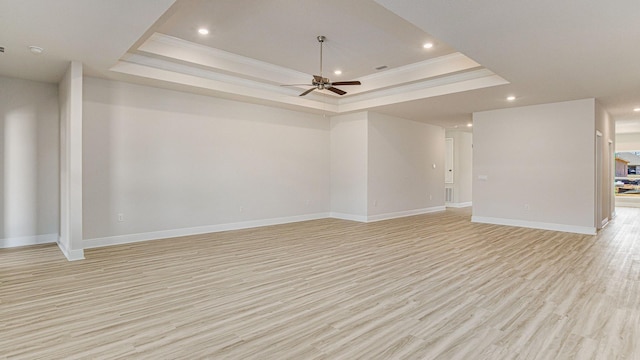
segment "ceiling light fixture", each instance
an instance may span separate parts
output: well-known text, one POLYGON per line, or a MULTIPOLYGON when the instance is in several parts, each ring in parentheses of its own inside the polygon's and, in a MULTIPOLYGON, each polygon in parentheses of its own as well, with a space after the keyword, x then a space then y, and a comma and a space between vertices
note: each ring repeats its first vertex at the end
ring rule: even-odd
POLYGON ((513 101, 517 98, 515 96, 511 95, 512 96, 508 96, 506 99, 509 101, 513 101))
POLYGON ((36 46, 29 46, 28 48, 32 53, 37 55, 42 53, 44 50, 43 48, 36 46))
POLYGON ((335 70, 334 73, 336 75, 341 75, 342 73, 342 71, 340 70, 335 70))
POLYGON ((466 127, 467 125, 467 127, 471 127, 474 125, 471 123, 467 123, 466 127))
POLYGON ((423 48, 428 49, 432 48, 434 46, 433 43, 429 42, 425 43, 423 46, 423 48))
POLYGON ((635 112, 640 112, 640 107, 637 107, 632 110, 635 112))
POLYGON ((209 34, 209 30, 205 28, 200 28, 198 31, 199 34, 203 35, 207 35, 209 34))

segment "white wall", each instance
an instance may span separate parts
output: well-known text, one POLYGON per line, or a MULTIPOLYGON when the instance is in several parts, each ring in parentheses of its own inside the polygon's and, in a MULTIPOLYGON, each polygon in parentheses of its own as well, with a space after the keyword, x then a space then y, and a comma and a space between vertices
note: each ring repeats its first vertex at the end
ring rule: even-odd
POLYGON ((615 175, 614 165, 615 141, 615 123, 610 116, 598 102, 595 103, 596 121, 596 130, 602 133, 602 164, 601 173, 595 175, 600 177, 601 193, 601 199, 600 203, 601 207, 600 215, 600 219, 595 219, 601 223, 595 225, 601 226, 613 218, 615 211, 614 179, 615 175))
POLYGON ((453 184, 445 184, 445 186, 453 188, 453 202, 447 206, 457 207, 468 206, 472 204, 472 187, 473 175, 472 171, 473 165, 473 136, 471 132, 457 131, 450 130, 445 132, 445 138, 453 138, 454 152, 454 180, 453 184))
POLYGON ((444 128, 371 112, 368 112, 368 218, 373 219, 393 217, 439 210, 444 210, 444 128))
POLYGON ((58 121, 58 93, 56 85, 3 77, 0 78, 0 247, 12 247, 57 241, 58 228, 58 138, 59 134, 58 121))
POLYGON ((330 145, 331 157, 331 212, 333 217, 362 221, 366 221, 367 211, 367 172, 368 160, 367 156, 368 148, 368 114, 364 112, 331 117, 331 141, 330 145))
POLYGON ((459 143, 456 147, 459 155, 456 162, 458 170, 457 173, 458 193, 457 202, 460 204, 465 204, 472 203, 473 163, 473 137, 472 133, 462 132, 460 134, 459 143))
POLYGON ((84 90, 84 239, 87 247, 252 226, 328 216, 330 199, 329 160, 329 121, 322 116, 113 81, 85 77, 84 90), (122 214, 123 221, 119 221, 118 214, 122 214))
POLYGON ((74 61, 69 63, 69 67, 58 85, 60 110, 59 118, 60 130, 60 187, 59 191, 60 197, 60 233, 58 244, 62 251, 69 260, 78 260, 84 258, 82 239, 83 239, 83 226, 82 219, 83 215, 82 190, 83 175, 82 170, 83 151, 82 144, 83 116, 82 112, 83 104, 83 68, 82 63, 74 61))
POLYGON ((473 135, 473 221, 490 222, 576 232, 591 233, 595 232, 595 194, 595 99, 573 101, 473 113, 474 130, 473 135), (486 180, 480 180, 480 176, 487 176, 486 180))
POLYGON ((640 151, 640 133, 627 133, 623 134, 615 134, 615 148, 616 152, 640 151))

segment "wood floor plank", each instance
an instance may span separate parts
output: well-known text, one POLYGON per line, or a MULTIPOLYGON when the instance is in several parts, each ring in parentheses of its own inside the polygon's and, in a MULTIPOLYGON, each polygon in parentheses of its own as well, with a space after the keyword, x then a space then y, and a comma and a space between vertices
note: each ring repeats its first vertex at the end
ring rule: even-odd
POLYGON ((325 359, 640 359, 640 209, 618 208, 616 218, 596 236, 471 223, 469 208, 370 223, 329 219, 153 241, 85 250, 85 261, 67 262, 56 246, 44 245, 0 250, 0 359, 325 359))

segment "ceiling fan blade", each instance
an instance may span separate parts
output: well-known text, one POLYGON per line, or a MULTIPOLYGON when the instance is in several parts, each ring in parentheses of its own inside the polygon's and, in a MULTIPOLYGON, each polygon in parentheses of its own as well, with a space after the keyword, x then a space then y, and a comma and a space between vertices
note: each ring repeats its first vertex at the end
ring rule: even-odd
POLYGON ((335 93, 339 95, 343 95, 347 93, 346 92, 340 89, 333 87, 328 87, 326 89, 335 93))
POLYGON ((300 94, 299 96, 304 96, 316 89, 314 86, 313 88, 311 88, 308 90, 300 94))
POLYGON ((361 82, 359 81, 342 81, 338 82, 333 82, 332 85, 361 85, 361 82))

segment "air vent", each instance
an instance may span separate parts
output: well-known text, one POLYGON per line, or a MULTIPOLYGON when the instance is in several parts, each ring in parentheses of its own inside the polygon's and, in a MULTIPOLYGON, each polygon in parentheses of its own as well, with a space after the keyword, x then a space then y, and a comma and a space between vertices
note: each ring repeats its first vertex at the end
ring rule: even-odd
POLYGON ((0 47, 0 53, 4 53, 5 52, 5 48, 4 47, 0 47))
POLYGON ((388 66, 386 65, 381 65, 383 66, 379 66, 374 69, 376 70, 382 70, 388 68, 388 66))
POLYGON ((445 188, 445 202, 453 202, 453 188, 445 188))

